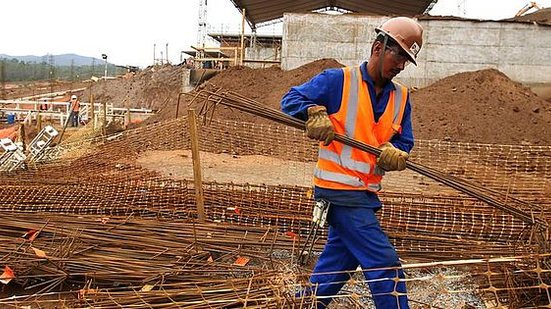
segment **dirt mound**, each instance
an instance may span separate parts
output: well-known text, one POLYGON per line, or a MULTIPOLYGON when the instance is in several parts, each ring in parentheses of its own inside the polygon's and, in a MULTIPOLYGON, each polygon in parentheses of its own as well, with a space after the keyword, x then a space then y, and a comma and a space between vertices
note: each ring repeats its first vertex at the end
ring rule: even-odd
POLYGON ((169 102, 175 104, 178 94, 181 90, 182 84, 182 73, 183 67, 177 66, 166 65, 160 66, 149 67, 133 76, 111 80, 105 82, 101 81, 88 88, 83 95, 87 101, 91 91, 96 102, 104 102, 113 103, 117 106, 140 108, 145 108, 157 110, 169 102))
POLYGON ((57 80, 52 82, 41 80, 37 81, 32 81, 10 82, 5 84, 4 94, 0 87, 0 99, 2 99, 2 94, 5 99, 18 99, 29 96, 35 96, 41 94, 46 94, 52 92, 56 92, 67 91, 73 89, 88 87, 90 83, 86 81, 73 82, 69 81, 57 80))
POLYGON ((477 71, 460 73, 443 79, 429 86, 412 93, 414 131, 417 139, 442 139, 454 141, 504 144, 528 144, 551 145, 551 105, 536 95, 528 88, 519 83, 513 81, 504 74, 494 69, 488 69, 477 71))
MULTIPOLYGON (((550 103, 537 96, 528 88, 511 80, 505 74, 493 69, 461 73, 443 79, 427 87, 412 93, 414 130, 416 137, 420 139, 439 139, 469 142, 507 144, 528 144, 551 145, 551 122, 550 103)), ((175 118, 178 95, 181 91, 183 67, 177 66, 150 67, 130 79, 118 79, 95 85, 92 90, 98 100, 106 100, 119 103, 123 101, 125 106, 153 108, 159 110, 156 115, 146 120, 144 125, 175 118)), ((305 82, 315 75, 328 68, 343 67, 334 59, 321 59, 289 71, 283 71, 278 67, 259 69, 239 66, 220 72, 198 88, 209 89, 217 87, 236 92, 244 96, 258 101, 268 106, 279 109, 280 99, 291 87, 305 82)), ((273 124, 271 121, 219 106, 214 113, 215 118, 249 122, 273 124)), ((179 115, 184 115, 193 97, 187 95, 182 97, 179 109, 179 115)), ((204 104, 196 99, 191 105, 198 109, 204 104)))
POLYGON ((547 24, 551 24, 551 8, 545 8, 536 11, 532 13, 512 18, 511 20, 518 21, 526 21, 542 23, 547 24))
MULTIPOLYGON (((198 89, 203 89, 216 86, 226 90, 233 91, 247 97, 258 101, 268 106, 279 109, 279 103, 283 95, 293 86, 302 84, 325 69, 342 67, 343 65, 332 59, 322 59, 307 64, 295 69, 288 71, 284 71, 275 66, 269 68, 257 69, 241 66, 232 67, 216 75, 198 89)), ((272 123, 272 122, 236 111, 232 111, 226 108, 221 107, 216 110, 215 117, 222 119, 228 119, 260 123, 272 123)), ((146 124, 174 118, 176 110, 176 103, 168 102, 157 115, 145 121, 146 124)), ((187 107, 191 100, 190 96, 184 96, 178 111, 180 115, 186 112, 187 107)), ((204 102, 194 102, 193 107, 199 108, 204 102)))

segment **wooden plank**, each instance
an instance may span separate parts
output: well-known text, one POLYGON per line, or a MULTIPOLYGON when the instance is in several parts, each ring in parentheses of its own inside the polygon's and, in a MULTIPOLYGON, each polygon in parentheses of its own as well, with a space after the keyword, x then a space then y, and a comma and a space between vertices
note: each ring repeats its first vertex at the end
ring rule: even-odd
POLYGON ((197 210, 199 222, 205 222, 204 199, 200 161, 198 133, 196 117, 196 111, 193 109, 189 109, 188 112, 189 129, 190 133, 193 166, 194 178, 194 184, 196 196, 196 200, 197 210))

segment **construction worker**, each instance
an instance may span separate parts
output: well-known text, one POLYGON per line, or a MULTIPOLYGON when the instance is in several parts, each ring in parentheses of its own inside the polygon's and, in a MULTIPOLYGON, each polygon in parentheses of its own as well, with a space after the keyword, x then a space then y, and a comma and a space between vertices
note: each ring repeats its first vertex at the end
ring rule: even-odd
POLYGON ((71 126, 74 127, 78 127, 79 120, 79 116, 80 102, 75 94, 71 96, 70 106, 70 110, 71 126))
POLYGON ((315 293, 318 308, 325 308, 349 278, 351 273, 360 265, 368 282, 376 308, 409 308, 403 271, 395 249, 382 229, 375 214, 382 206, 377 194, 381 187, 381 179, 385 172, 404 170, 409 153, 414 144, 411 121, 411 110, 408 89, 391 80, 411 62, 416 64, 416 58, 422 46, 422 27, 412 19, 398 16, 387 21, 380 27, 375 29, 377 36, 372 46, 370 59, 357 67, 326 70, 302 85, 291 88, 281 101, 282 110, 289 115, 306 121, 306 130, 309 137, 320 141, 318 160, 314 173, 314 196, 316 200, 324 200, 330 203, 327 216, 329 226, 327 242, 310 279, 312 284, 311 293, 315 293), (335 133, 341 134, 378 148, 383 151, 379 157, 333 141, 335 133))
POLYGON ((47 99, 43 99, 39 106, 39 110, 42 111, 47 111, 49 108, 48 100, 47 99))

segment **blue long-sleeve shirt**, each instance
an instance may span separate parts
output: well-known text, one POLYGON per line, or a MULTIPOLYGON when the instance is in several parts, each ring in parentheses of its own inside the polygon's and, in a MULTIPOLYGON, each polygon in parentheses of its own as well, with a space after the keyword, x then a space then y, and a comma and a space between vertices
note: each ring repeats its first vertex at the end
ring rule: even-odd
MULTIPOLYGON (((309 81, 299 86, 293 87, 281 100, 282 111, 301 120, 307 120, 307 108, 315 105, 326 106, 328 114, 334 114, 340 109, 344 77, 342 69, 328 69, 314 77, 309 81)), ((345 190, 335 190, 315 187, 315 198, 322 198, 340 206, 381 208, 381 203, 376 194, 369 191, 345 190)), ((377 97, 374 83, 367 71, 367 61, 360 65, 361 77, 367 84, 373 108, 374 116, 376 122, 384 112, 391 92, 395 87, 392 81, 386 84, 377 97)), ((409 153, 414 145, 411 117, 411 106, 408 93, 402 124, 402 133, 394 135, 390 141, 395 147, 409 153)))

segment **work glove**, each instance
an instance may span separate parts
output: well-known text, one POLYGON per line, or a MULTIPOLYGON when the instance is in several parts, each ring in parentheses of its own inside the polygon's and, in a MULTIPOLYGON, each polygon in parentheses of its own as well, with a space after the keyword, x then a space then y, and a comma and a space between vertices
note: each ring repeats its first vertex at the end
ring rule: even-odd
POLYGON ((394 147, 391 143, 387 142, 378 147, 382 151, 380 155, 377 160, 377 165, 381 168, 386 171, 400 171, 406 169, 406 161, 408 158, 408 153, 398 149, 394 147))
POLYGON ((323 141, 325 146, 329 145, 335 137, 335 133, 333 127, 326 110, 325 106, 313 106, 308 108, 308 119, 306 122, 306 131, 308 137, 316 140, 323 141))

